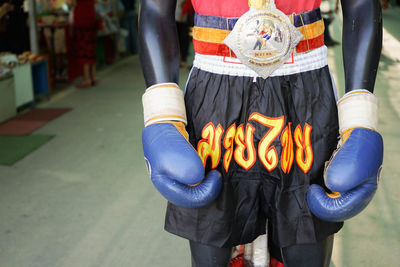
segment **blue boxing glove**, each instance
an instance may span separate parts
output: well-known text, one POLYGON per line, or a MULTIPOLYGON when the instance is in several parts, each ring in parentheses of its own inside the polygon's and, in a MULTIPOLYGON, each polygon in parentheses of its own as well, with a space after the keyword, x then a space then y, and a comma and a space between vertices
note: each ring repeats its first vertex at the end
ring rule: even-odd
POLYGON ((142 98, 144 110, 145 127, 142 134, 142 141, 145 158, 152 182, 159 192, 169 201, 178 206, 186 208, 199 208, 208 205, 217 198, 222 186, 222 180, 221 175, 217 170, 210 171, 206 176, 202 161, 195 150, 187 140, 188 136, 185 128, 186 120, 186 116, 183 93, 181 89, 175 83, 164 83, 154 85, 148 88, 142 98))
POLYGON ((378 106, 376 97, 368 91, 359 89, 347 93, 338 101, 339 129, 341 136, 338 148, 333 154, 330 160, 326 164, 324 175, 325 184, 333 193, 326 193, 324 189, 318 185, 311 185, 307 193, 307 202, 312 213, 319 218, 326 221, 343 221, 356 215, 362 211, 372 199, 376 191, 380 174, 383 158, 383 141, 381 135, 376 131, 378 118, 377 113, 378 106))

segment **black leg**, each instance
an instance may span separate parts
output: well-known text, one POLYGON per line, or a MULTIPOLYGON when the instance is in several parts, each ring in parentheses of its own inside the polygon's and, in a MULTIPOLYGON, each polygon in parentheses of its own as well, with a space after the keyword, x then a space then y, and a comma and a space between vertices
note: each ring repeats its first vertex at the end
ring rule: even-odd
POLYGON ((297 245, 283 248, 281 249, 283 261, 285 267, 329 267, 331 257, 332 253, 334 236, 332 235, 326 238, 326 239, 314 244, 297 245))
POLYGON ((192 267, 227 267, 229 266, 232 253, 232 248, 219 248, 205 245, 190 241, 190 246, 192 258, 192 267))

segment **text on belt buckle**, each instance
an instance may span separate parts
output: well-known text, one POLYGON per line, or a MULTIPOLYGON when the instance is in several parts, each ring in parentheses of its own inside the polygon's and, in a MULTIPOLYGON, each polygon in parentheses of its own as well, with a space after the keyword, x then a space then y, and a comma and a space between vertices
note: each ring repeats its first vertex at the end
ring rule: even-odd
POLYGON ((239 18, 230 34, 224 39, 224 43, 233 51, 241 62, 253 70, 259 75, 265 79, 270 76, 273 72, 284 64, 288 60, 296 46, 303 36, 293 25, 287 16, 281 11, 277 9, 273 0, 249 0, 250 9, 239 18))

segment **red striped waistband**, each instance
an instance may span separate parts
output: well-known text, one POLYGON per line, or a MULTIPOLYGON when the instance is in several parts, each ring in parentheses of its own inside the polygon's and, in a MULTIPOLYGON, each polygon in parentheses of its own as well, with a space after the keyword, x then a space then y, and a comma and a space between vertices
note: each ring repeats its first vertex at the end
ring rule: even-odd
MULTIPOLYGON (((222 42, 233 28, 238 19, 239 18, 229 18, 195 14, 195 25, 193 28, 193 45, 196 53, 207 55, 213 55, 229 57, 236 57, 232 50, 222 42)), ((303 35, 303 39, 298 44, 294 52, 297 53, 301 53, 318 48, 324 45, 324 25, 319 8, 299 14, 288 15, 293 24, 303 35)))

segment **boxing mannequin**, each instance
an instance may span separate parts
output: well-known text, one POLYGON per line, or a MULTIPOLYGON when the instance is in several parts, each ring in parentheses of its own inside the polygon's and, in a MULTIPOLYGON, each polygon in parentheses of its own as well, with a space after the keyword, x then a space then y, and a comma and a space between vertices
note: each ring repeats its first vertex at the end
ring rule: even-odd
MULTIPOLYGON (((343 53, 345 76, 345 92, 348 93, 354 90, 362 89, 373 92, 380 55, 382 40, 382 32, 381 11, 379 1, 373 0, 353 0, 349 1, 342 1, 343 19, 343 53)), ((178 83, 179 77, 179 51, 174 18, 175 0, 141 0, 139 37, 140 51, 140 58, 147 87, 163 83, 178 83)), ((271 254, 283 262, 286 266, 329 266, 333 242, 333 236, 329 236, 315 244, 297 245, 270 249, 276 251, 271 254), (308 259, 301 260, 298 255, 310 255, 308 259)), ((192 253, 192 266, 229 266, 231 248, 217 248, 213 246, 204 245, 194 241, 189 241, 192 253)), ((336 217, 331 215, 331 209, 317 202, 328 202, 338 197, 329 197, 321 200, 321 196, 327 197, 325 193, 312 191, 308 200, 312 204, 316 203, 316 208, 320 215, 328 220, 340 221, 356 214, 346 214, 336 217)), ((216 185, 211 194, 217 194, 220 186, 216 185)), ((366 193, 371 195, 367 202, 373 197, 374 189, 366 193)), ((357 214, 366 204, 356 209, 357 214)), ((170 192, 164 194, 169 201, 170 192)), ((178 206, 182 200, 177 200, 178 206)), ((341 163, 347 159, 340 159, 341 163)), ((188 182, 188 184, 195 184, 195 182, 188 182)))

